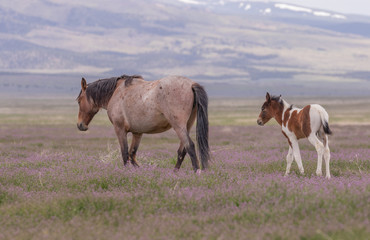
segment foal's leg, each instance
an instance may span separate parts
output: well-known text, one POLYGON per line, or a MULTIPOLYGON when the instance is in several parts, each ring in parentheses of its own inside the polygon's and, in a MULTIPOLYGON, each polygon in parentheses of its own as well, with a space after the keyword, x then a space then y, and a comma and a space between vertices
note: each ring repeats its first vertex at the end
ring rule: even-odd
POLYGON ((128 150, 127 133, 123 127, 122 128, 115 126, 115 131, 118 138, 121 149, 121 152, 124 165, 126 166, 129 158, 128 150))
POLYGON ((298 141, 297 139, 290 139, 290 140, 292 144, 292 146, 294 158, 297 163, 299 170, 301 174, 304 174, 304 169, 302 163, 298 141))
POLYGON ((191 159, 194 171, 197 172, 198 172, 199 167, 199 163, 196 155, 195 146, 189 135, 187 130, 184 128, 175 127, 174 129, 178 136, 181 142, 180 148, 182 144, 184 147, 184 148, 189 155, 191 159))
POLYGON ((317 176, 321 176, 322 174, 322 159, 324 152, 324 146, 322 142, 317 138, 316 133, 311 133, 308 137, 309 142, 314 146, 316 150, 318 155, 317 166, 316 174, 317 176))
POLYGON ((137 151, 141 140, 142 134, 133 134, 132 142, 130 147, 129 154, 130 159, 133 166, 138 167, 139 167, 139 165, 136 160, 136 153, 137 151))
POLYGON ((293 158, 293 151, 291 146, 289 146, 289 150, 287 155, 286 157, 287 165, 285 175, 286 177, 290 172, 291 165, 294 159, 293 158))
POLYGON ((326 178, 329 179, 331 178, 330 171, 330 166, 329 168, 330 162, 330 150, 328 144, 328 138, 326 134, 325 136, 325 141, 324 139, 325 145, 324 152, 324 156, 326 167, 326 178))

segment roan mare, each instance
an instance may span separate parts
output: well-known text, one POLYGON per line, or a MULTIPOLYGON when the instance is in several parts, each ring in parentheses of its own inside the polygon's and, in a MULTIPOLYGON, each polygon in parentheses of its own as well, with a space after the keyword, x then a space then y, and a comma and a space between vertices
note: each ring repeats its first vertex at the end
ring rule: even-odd
POLYGON ((139 166, 136 160, 136 155, 143 133, 153 134, 163 132, 173 128, 180 140, 180 145, 178 151, 178 156, 175 170, 179 170, 187 152, 191 159, 194 171, 200 173, 200 169, 194 144, 188 133, 197 117, 196 135, 202 168, 204 169, 208 167, 209 154, 208 135, 208 99, 207 94, 202 86, 185 77, 177 76, 169 76, 156 81, 146 81, 140 76, 135 75, 131 76, 123 75, 123 76, 100 80, 87 84, 85 79, 82 77, 81 86, 81 91, 77 99, 79 106, 79 110, 77 128, 82 131, 86 131, 90 122, 94 116, 101 108, 106 109, 109 118, 113 125, 120 144, 124 166, 130 161, 135 166, 139 166), (133 133, 132 143, 130 149, 128 149, 127 133, 133 133))
POLYGON ((297 163, 300 172, 304 175, 304 169, 302 163, 298 142, 298 139, 307 138, 311 144, 315 146, 318 156, 316 175, 321 176, 322 174, 322 157, 324 157, 326 166, 326 178, 330 180, 330 171, 329 167, 330 159, 330 150, 328 144, 328 135, 332 134, 328 124, 329 118, 328 114, 322 106, 315 104, 308 105, 301 109, 294 107, 281 98, 281 94, 279 97, 274 96, 270 97, 270 93, 266 93, 266 100, 262 106, 260 114, 258 118, 257 123, 262 126, 272 118, 276 120, 282 128, 283 135, 288 139, 289 147, 289 151, 286 158, 287 164, 285 175, 289 174, 293 159, 295 159, 297 163))

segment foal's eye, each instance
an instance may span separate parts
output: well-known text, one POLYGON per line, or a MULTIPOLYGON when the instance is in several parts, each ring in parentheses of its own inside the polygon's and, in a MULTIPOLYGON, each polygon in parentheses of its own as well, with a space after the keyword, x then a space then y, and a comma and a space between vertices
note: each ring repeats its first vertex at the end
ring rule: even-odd
POLYGON ((264 111, 265 108, 263 107, 262 106, 261 111, 264 111))

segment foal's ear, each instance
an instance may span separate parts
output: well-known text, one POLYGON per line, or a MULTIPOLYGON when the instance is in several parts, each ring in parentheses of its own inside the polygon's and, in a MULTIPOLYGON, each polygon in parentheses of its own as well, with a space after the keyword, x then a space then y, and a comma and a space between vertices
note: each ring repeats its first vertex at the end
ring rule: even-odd
POLYGON ((271 102, 270 94, 267 92, 266 95, 266 100, 267 102, 271 102))
POLYGON ((81 87, 83 91, 85 91, 87 87, 87 84, 85 79, 83 78, 82 77, 81 83, 81 87))

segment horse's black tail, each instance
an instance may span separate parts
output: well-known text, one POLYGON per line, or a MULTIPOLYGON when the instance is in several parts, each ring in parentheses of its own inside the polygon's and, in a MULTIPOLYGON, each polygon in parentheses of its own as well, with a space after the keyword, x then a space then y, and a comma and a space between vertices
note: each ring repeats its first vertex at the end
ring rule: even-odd
POLYGON ((329 127, 328 121, 327 123, 326 121, 323 125, 323 129, 326 134, 331 135, 332 135, 332 132, 330 128, 329 127))
POLYGON ((192 84, 192 89, 194 93, 195 105, 197 108, 197 116, 196 135, 198 147, 202 168, 205 169, 208 167, 208 162, 210 155, 209 151, 208 134, 209 129, 208 118, 208 97, 206 92, 202 86, 196 83, 192 84))
POLYGON ((325 133, 325 134, 330 135, 332 134, 332 132, 330 128, 329 127, 329 116, 325 109, 320 106, 321 108, 319 110, 320 116, 322 123, 323 129, 325 133))

